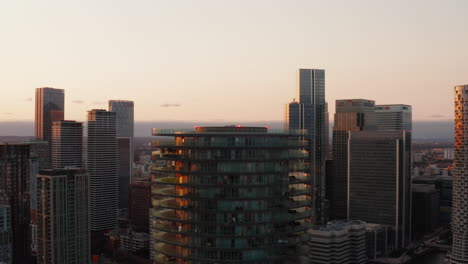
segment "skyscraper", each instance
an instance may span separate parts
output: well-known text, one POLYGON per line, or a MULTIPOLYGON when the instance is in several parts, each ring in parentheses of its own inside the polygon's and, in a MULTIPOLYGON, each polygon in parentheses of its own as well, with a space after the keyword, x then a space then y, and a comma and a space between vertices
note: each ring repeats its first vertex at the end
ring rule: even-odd
POLYGON ((65 263, 90 264, 90 238, 89 221, 88 198, 88 176, 84 170, 80 169, 54 169, 52 170, 42 170, 37 177, 38 195, 38 208, 37 212, 38 216, 38 255, 37 260, 39 264, 58 264, 65 263))
POLYGON ((304 159, 309 156, 302 141, 297 140, 302 135, 287 133, 268 133, 265 127, 196 127, 195 131, 179 132, 171 130, 153 131, 153 136, 175 136, 174 142, 162 142, 156 145, 162 152, 154 158, 167 161, 162 167, 154 166, 153 176, 153 206, 151 210, 152 250, 153 263, 253 263, 272 264, 300 263, 308 254, 306 230, 313 226, 310 196, 310 171, 304 159))
POLYGON ((378 130, 401 130, 412 131, 412 109, 411 105, 397 104, 391 104, 389 105, 376 105, 375 109, 376 115, 376 122, 378 130))
POLYGON ((325 205, 325 161, 327 153, 328 144, 327 113, 325 98, 325 71, 317 69, 299 69, 298 74, 298 93, 299 101, 290 103, 287 107, 286 128, 292 130, 307 130, 304 139, 309 142, 306 148, 310 153, 311 175, 312 197, 312 201, 315 217, 314 221, 318 224, 325 222, 325 215, 324 211, 325 205))
POLYGON ((64 119, 64 89, 59 89, 44 87, 46 88, 37 88, 35 97, 35 135, 36 139, 44 140, 51 144, 51 133, 52 123, 55 121, 59 121, 64 119))
POLYGON ((119 205, 119 209, 126 210, 129 205, 129 185, 131 181, 132 175, 133 149, 134 125, 134 101, 114 100, 109 100, 109 111, 116 113, 118 150, 118 171, 119 205))
POLYGON ((355 131, 372 130, 376 130, 375 109, 375 102, 371 100, 361 99, 336 100, 336 107, 333 132, 333 157, 332 174, 328 177, 327 182, 328 196, 330 200, 330 209, 331 219, 347 219, 347 197, 348 153, 348 144, 349 132, 355 131))
POLYGON ((0 263, 12 264, 12 242, 11 240, 12 234, 11 211, 10 206, 0 204, 0 263))
POLYGON ((135 178, 129 187, 129 191, 130 195, 129 197, 130 201, 129 208, 129 218, 131 219, 131 223, 137 231, 149 232, 149 210, 152 206, 151 201, 151 179, 148 177, 144 178, 135 178))
POLYGON ((372 223, 384 225, 391 227, 394 248, 404 248, 410 243, 411 235, 411 132, 401 130, 397 131, 360 131, 350 132, 348 151, 348 163, 349 169, 347 177, 348 186, 347 195, 347 207, 348 219, 357 219, 372 223))
POLYGON ((117 143, 117 138, 116 113, 95 109, 88 112, 87 164, 87 168, 89 176, 90 202, 90 225, 91 231, 101 231, 111 229, 117 227, 118 208, 118 186, 117 143))
POLYGON ((12 263, 31 263, 31 238, 29 230, 30 220, 30 191, 29 187, 30 183, 30 170, 29 166, 30 150, 28 144, 0 144, 0 204, 7 205, 10 207, 11 221, 12 263))
POLYGON ((451 263, 458 264, 464 264, 468 263, 468 199, 465 198, 468 196, 468 116, 468 85, 455 86, 455 155, 453 171, 453 186, 452 221, 453 243, 451 257, 451 263))
POLYGON ((54 121, 52 125, 52 135, 51 139, 52 149, 52 164, 53 168, 63 168, 68 167, 83 168, 83 126, 81 122, 60 120, 62 121, 54 121))

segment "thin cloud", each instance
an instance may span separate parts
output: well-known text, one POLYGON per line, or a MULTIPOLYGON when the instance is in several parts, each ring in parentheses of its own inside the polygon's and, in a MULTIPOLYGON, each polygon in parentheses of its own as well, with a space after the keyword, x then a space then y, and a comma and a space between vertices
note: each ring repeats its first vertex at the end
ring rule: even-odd
POLYGON ((9 112, 3 112, 2 115, 13 115, 13 113, 9 112))
POLYGON ((85 102, 82 100, 73 100, 72 103, 78 104, 82 104, 85 102))
POLYGON ((105 102, 99 101, 95 101, 91 103, 93 104, 91 105, 100 105, 105 104, 105 102))
POLYGON ((170 104, 166 103, 159 106, 167 108, 170 107, 179 107, 182 105, 178 104, 170 104))
POLYGON ((446 116, 438 114, 434 114, 436 115, 431 115, 428 117, 433 118, 445 118, 446 116))
POLYGON ((32 102, 30 101, 32 101, 32 97, 28 97, 27 99, 26 97, 26 101, 32 102))

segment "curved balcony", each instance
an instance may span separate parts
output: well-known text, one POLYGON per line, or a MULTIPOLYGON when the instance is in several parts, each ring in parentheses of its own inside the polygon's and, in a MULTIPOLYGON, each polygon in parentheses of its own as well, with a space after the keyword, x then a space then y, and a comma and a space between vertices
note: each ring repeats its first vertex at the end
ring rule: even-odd
POLYGON ((189 243, 189 239, 188 237, 182 238, 184 237, 180 234, 162 232, 157 233, 152 235, 153 240, 160 242, 161 242, 172 245, 187 247, 189 243))
POLYGON ((182 225, 176 226, 172 224, 168 223, 157 223, 153 225, 152 224, 152 228, 157 230, 170 233, 187 234, 189 233, 189 226, 187 225, 182 225))
POLYGON ((241 157, 234 158, 228 157, 216 156, 196 155, 190 156, 178 154, 173 153, 161 154, 161 156, 157 158, 157 160, 174 161, 182 161, 201 162, 210 161, 233 162, 244 162, 265 161, 270 162, 277 161, 281 161, 294 160, 299 159, 299 160, 308 158, 308 153, 298 152, 296 153, 286 153, 278 155, 267 156, 263 156, 241 157))
POLYGON ((160 253, 170 257, 177 258, 183 258, 188 256, 188 250, 181 247, 171 245, 160 242, 158 243, 154 243, 153 246, 153 250, 160 253))

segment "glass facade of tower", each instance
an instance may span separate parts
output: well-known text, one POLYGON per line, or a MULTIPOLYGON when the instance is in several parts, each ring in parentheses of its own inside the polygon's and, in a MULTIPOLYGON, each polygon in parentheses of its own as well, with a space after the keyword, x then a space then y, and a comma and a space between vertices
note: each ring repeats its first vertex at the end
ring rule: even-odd
POLYGON ((287 105, 286 112, 286 129, 296 130, 300 129, 305 131, 304 138, 308 143, 305 149, 310 153, 309 158, 311 173, 311 185, 315 194, 311 196, 315 218, 314 221, 318 224, 324 224, 327 217, 325 211, 325 160, 328 150, 328 132, 327 128, 328 124, 327 120, 325 96, 325 71, 320 69, 299 69, 298 74, 298 92, 299 102, 293 102, 287 105))
POLYGON ((195 131, 185 132, 177 132, 170 130, 153 131, 153 136, 173 136, 175 141, 155 142, 154 146, 160 149, 153 157, 159 162, 153 164, 152 187, 151 232, 152 239, 151 250, 153 263, 296 263, 307 255, 307 237, 306 230, 312 226, 313 211, 310 207, 311 203, 310 168, 303 162, 308 158, 308 154, 304 149, 304 142, 299 140, 301 135, 288 133, 268 133, 266 127, 196 127, 195 131))

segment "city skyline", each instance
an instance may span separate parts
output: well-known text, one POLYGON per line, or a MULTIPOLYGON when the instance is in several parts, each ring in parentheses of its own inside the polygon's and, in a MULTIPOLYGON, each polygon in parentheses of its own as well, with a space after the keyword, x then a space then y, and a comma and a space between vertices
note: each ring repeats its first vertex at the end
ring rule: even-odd
POLYGON ((4 59, 0 64, 4 76, 0 83, 8 92, 9 100, 4 100, 0 112, 0 120, 32 120, 34 105, 32 91, 38 87, 46 86, 67 90, 65 119, 85 121, 87 109, 106 108, 107 100, 122 99, 136 101, 135 118, 139 121, 162 120, 187 120, 188 115, 204 117, 202 121, 263 120, 281 120, 284 115, 282 106, 294 98, 296 84, 295 71, 299 68, 318 68, 327 70, 327 99, 332 116, 335 99, 352 98, 372 98, 382 104, 397 102, 412 105, 414 110, 414 120, 448 120, 453 118, 449 87, 466 83, 465 73, 468 66, 466 46, 468 35, 464 34, 463 12, 468 6, 467 1, 395 1, 380 3, 368 0, 327 2, 305 1, 282 2, 278 1, 239 1, 224 3, 213 1, 188 1, 169 3, 142 1, 137 4, 124 1, 82 1, 78 4, 66 4, 52 0, 46 4, 9 2, 0 12, 1 28, 5 27, 0 54, 4 59), (224 102, 221 110, 218 102, 224 102), (399 98, 404 93, 405 101, 399 98))

